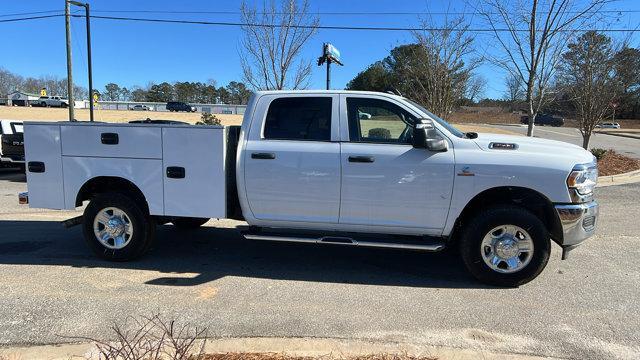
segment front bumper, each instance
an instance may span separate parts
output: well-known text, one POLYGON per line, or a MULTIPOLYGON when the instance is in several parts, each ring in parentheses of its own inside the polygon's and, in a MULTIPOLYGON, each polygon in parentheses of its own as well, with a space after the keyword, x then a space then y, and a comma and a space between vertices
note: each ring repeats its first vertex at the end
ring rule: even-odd
POLYGON ((25 159, 24 155, 8 155, 0 157, 0 162, 8 164, 23 164, 25 163, 25 159))
POLYGON ((575 246, 593 235, 596 229, 599 207, 596 201, 589 201, 591 202, 580 204, 559 204, 554 206, 561 222, 563 233, 563 238, 560 245, 564 247, 575 246))

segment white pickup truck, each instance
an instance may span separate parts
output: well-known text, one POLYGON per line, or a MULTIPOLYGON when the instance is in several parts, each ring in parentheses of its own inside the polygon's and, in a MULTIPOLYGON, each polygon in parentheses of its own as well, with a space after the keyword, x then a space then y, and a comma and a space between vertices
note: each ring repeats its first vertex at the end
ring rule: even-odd
POLYGON ((535 278, 547 264, 553 240, 563 248, 563 259, 568 251, 595 233, 599 205, 592 199, 598 173, 593 154, 571 144, 534 138, 489 134, 463 133, 409 99, 386 93, 343 91, 266 91, 255 93, 250 99, 241 127, 199 126, 172 124, 117 124, 78 122, 25 122, 28 193, 19 195, 22 202, 38 208, 74 209, 89 201, 80 220, 86 241, 96 254, 108 260, 130 260, 150 249, 157 224, 171 223, 180 228, 198 227, 211 218, 232 218, 248 222, 242 233, 246 239, 437 251, 456 246, 470 272, 481 281, 500 286, 518 286, 535 278))
POLYGON ((32 105, 34 105, 44 107, 59 107, 66 108, 70 105, 68 99, 63 98, 59 96, 40 96, 39 99, 32 103, 32 105))

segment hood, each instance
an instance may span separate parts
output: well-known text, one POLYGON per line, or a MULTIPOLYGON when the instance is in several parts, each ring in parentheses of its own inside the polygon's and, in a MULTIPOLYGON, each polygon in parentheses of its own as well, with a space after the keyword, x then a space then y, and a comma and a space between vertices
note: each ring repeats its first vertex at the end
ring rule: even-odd
POLYGON ((564 158, 577 164, 595 162, 595 157, 588 151, 579 146, 564 142, 533 137, 484 133, 480 133, 474 141, 482 150, 489 152, 510 152, 520 154, 524 156, 538 155, 547 156, 555 158, 564 158), (490 143, 497 143, 516 144, 515 149, 504 149, 490 148, 490 143))

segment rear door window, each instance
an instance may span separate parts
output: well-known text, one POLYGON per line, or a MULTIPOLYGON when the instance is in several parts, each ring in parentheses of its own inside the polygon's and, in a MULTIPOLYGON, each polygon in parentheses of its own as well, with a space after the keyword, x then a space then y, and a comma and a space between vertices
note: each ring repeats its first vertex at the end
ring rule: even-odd
POLYGON ((330 141, 331 137, 331 127, 332 97, 289 97, 275 99, 270 104, 265 122, 263 134, 264 139, 281 140, 299 140, 322 141, 330 141))

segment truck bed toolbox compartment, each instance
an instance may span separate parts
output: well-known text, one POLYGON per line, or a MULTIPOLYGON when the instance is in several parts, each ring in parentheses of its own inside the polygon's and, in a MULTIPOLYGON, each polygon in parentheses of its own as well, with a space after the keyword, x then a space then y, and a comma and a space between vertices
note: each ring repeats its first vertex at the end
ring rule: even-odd
POLYGON ((25 144, 30 144, 25 149, 25 155, 27 163, 27 169, 26 173, 27 177, 29 196, 29 207, 36 208, 65 209, 63 186, 63 172, 61 152, 60 131, 60 125, 55 123, 47 124, 38 124, 24 123, 24 136, 25 144))
POLYGON ((127 124, 101 125, 82 123, 61 125, 62 151, 62 156, 109 157, 119 157, 143 159, 162 159, 162 128, 146 125, 131 125, 127 124))
POLYGON ((170 216, 198 217, 209 218, 226 218, 225 142, 225 133, 223 128, 192 126, 183 126, 179 127, 162 127, 163 165, 164 207, 165 215, 170 216))

